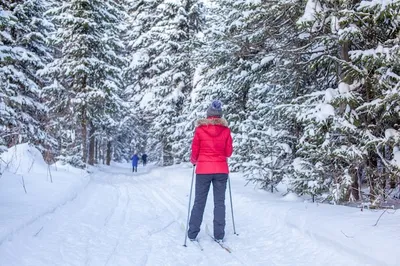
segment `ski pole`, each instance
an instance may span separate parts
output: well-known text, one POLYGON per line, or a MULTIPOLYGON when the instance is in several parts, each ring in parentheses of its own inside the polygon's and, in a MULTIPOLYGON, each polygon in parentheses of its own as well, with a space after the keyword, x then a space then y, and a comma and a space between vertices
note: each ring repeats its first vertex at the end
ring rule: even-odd
POLYGON ((192 177, 190 190, 189 199, 188 207, 187 220, 185 234, 184 246, 186 247, 186 243, 188 235, 188 229, 189 221, 190 209, 192 193, 194 179, 195 171, 195 167, 193 164, 193 168, 192 177))
POLYGON ((231 185, 230 178, 228 175, 228 180, 229 192, 230 196, 231 210, 232 218, 234 233, 235 235, 239 235, 236 233, 235 224, 234 218, 233 205, 232 200, 231 185))

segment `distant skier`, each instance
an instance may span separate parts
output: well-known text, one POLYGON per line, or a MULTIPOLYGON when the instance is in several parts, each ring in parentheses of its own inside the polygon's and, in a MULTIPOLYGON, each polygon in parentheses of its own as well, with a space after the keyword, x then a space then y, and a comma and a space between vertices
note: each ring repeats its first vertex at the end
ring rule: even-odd
POLYGON ((196 127, 192 144, 192 151, 190 160, 196 167, 195 202, 191 212, 188 234, 189 240, 194 240, 200 231, 202 221, 208 193, 211 182, 213 185, 214 207, 213 231, 215 240, 220 241, 224 238, 225 232, 225 193, 229 170, 226 158, 231 156, 233 151, 231 133, 226 120, 222 118, 222 105, 220 101, 213 101, 207 110, 207 118, 199 120, 196 127))
POLYGON ((146 166, 147 162, 147 155, 148 154, 144 153, 143 152, 142 157, 143 166, 146 166))
POLYGON ((137 172, 137 170, 139 158, 137 154, 138 153, 133 153, 135 154, 131 157, 132 163, 132 172, 137 172))

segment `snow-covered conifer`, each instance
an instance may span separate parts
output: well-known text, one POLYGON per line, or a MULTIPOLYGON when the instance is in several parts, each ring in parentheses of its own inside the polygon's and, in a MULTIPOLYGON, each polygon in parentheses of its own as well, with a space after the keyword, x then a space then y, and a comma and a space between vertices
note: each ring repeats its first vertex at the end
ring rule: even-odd
POLYGON ((29 142, 34 144, 43 151, 43 146, 48 145, 51 139, 45 131, 43 123, 45 119, 47 111, 40 96, 42 87, 44 86, 44 80, 38 76, 37 71, 41 69, 52 59, 49 47, 46 40, 48 32, 52 29, 52 24, 47 21, 44 17, 44 13, 46 9, 45 1, 39 0, 26 0, 22 1, 0 1, 0 137, 1 145, 11 146, 23 142, 29 142))

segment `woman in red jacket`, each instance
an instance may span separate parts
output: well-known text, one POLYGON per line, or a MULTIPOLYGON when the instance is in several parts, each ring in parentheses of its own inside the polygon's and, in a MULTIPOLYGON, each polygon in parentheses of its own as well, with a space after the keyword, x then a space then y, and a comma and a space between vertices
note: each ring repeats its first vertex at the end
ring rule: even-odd
POLYGON ((196 167, 195 202, 191 214, 189 225, 188 235, 189 239, 194 240, 199 233, 208 194, 211 182, 213 185, 214 207, 214 219, 213 223, 214 237, 218 242, 223 240, 225 233, 225 193, 229 170, 227 162, 227 158, 231 156, 233 150, 231 133, 226 120, 222 118, 222 105, 220 101, 213 101, 207 110, 207 118, 199 120, 196 127, 192 144, 192 151, 190 160, 196 167))

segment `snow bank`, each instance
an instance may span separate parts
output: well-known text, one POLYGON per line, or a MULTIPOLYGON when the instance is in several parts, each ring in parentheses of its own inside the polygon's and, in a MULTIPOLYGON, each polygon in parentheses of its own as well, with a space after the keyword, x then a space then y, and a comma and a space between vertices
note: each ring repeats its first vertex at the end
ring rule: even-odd
POLYGON ((0 169, 4 169, 15 174, 42 173, 43 169, 47 169, 47 165, 42 156, 39 150, 32 147, 27 144, 21 144, 13 147, 7 150, 7 151, 0 155, 1 160, 0 161, 0 169))
POLYGON ((0 245, 6 240, 12 238, 13 234, 33 222, 40 217, 55 210, 59 206, 74 198, 85 186, 89 180, 85 171, 68 165, 55 164, 50 166, 46 164, 41 154, 37 149, 26 144, 20 144, 9 149, 4 153, 0 155, 0 187, 0 245))
POLYGON ((324 205, 301 203, 294 206, 289 210, 285 219, 285 224, 293 228, 302 234, 340 253, 345 253, 350 254, 364 260, 365 265, 397 265, 400 257, 394 248, 400 244, 397 234, 399 228, 398 223, 400 214, 389 210, 390 214, 385 214, 376 227, 375 225, 383 211, 362 211, 359 209, 341 206, 324 205))
POLYGON ((302 199, 298 197, 295 193, 289 192, 291 193, 286 194, 283 198, 283 201, 291 202, 302 201, 302 199))
MULTIPOLYGON (((240 174, 233 174, 233 189, 236 214, 235 218, 241 238, 260 239, 260 233, 269 230, 282 233, 289 229, 293 231, 293 237, 305 238, 320 246, 324 250, 350 257, 356 257, 362 265, 397 265, 400 260, 400 256, 397 250, 400 240, 398 236, 400 213, 390 210, 385 212, 376 226, 377 221, 384 210, 362 210, 355 208, 305 202, 299 199, 296 195, 288 194, 282 198, 279 193, 272 194, 266 191, 256 189, 252 191, 240 189, 240 185, 245 185, 240 174), (275 224, 275 228, 267 229, 269 227, 258 224, 248 224, 244 214, 251 217, 255 221, 264 221, 264 223, 275 224), (243 214, 239 210, 246 210, 243 214)), ((335 262, 334 258, 331 265, 345 265, 335 262)), ((319 265, 315 262, 308 265, 319 265)), ((266 242, 269 236, 264 236, 266 242)))

